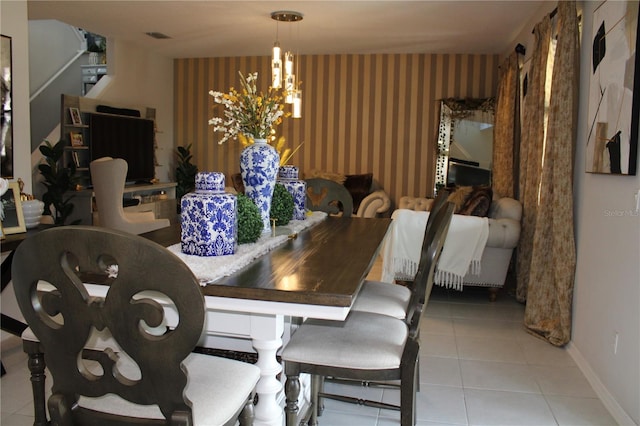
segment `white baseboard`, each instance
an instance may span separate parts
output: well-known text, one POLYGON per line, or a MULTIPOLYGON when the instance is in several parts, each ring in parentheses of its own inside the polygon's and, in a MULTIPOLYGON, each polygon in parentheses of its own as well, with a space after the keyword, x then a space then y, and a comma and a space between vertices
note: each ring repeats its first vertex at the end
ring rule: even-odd
POLYGON ((605 407, 612 416, 618 425, 623 426, 639 426, 626 412, 617 402, 605 386, 573 343, 574 342, 570 342, 566 347, 567 351, 586 378, 605 407))

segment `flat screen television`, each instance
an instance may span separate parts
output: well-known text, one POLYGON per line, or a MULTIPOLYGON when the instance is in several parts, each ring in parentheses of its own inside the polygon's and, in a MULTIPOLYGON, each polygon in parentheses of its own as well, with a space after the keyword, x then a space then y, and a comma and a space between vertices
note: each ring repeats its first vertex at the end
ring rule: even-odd
POLYGON ((447 176, 447 186, 455 185, 460 186, 466 186, 491 185, 491 171, 480 167, 453 161, 449 161, 447 176))
POLYGON ((96 113, 98 114, 90 114, 89 130, 90 134, 91 160, 107 156, 126 160, 128 164, 128 169, 126 183, 136 183, 149 182, 155 177, 154 146, 155 133, 153 120, 133 117, 128 117, 117 115, 96 113))

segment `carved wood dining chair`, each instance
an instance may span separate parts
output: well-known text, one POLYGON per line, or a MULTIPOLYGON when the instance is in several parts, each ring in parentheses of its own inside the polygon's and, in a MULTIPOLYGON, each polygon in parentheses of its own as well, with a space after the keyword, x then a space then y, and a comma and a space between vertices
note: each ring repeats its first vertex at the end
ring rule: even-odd
MULTIPOLYGON (((410 305, 411 295, 414 288, 414 282, 410 282, 407 286, 391 283, 369 280, 365 280, 351 309, 358 311, 378 313, 394 317, 403 320, 407 319, 407 311, 410 305)), ((440 209, 444 206, 447 201, 448 193, 445 191, 440 191, 432 204, 425 228, 423 243, 423 250, 430 242, 426 239, 431 226, 443 226, 445 217, 440 217, 441 222, 435 224, 435 220, 440 209)), ((421 258, 420 262, 426 261, 426 259, 421 258)))
POLYGON ((25 240, 15 251, 12 273, 18 305, 36 339, 53 379, 52 392, 47 404, 53 424, 114 425, 136 424, 155 425, 234 425, 239 414, 241 425, 252 423, 253 393, 260 374, 259 368, 250 364, 191 352, 200 338, 204 325, 205 314, 204 299, 197 279, 185 264, 165 248, 144 238, 118 231, 95 227, 68 226, 45 230, 25 240), (93 329, 110 331, 110 343, 104 350, 86 350, 85 345, 93 329), (88 282, 104 284, 105 297, 90 296, 86 286, 88 282))
POLYGON ((400 410, 401 426, 415 425, 415 400, 417 381, 417 365, 419 350, 419 327, 424 305, 431 291, 434 273, 444 242, 453 211, 453 206, 449 204, 438 212, 434 220, 444 222, 444 226, 430 228, 427 238, 430 243, 424 247, 421 256, 429 260, 421 263, 415 278, 416 288, 422 288, 412 294, 412 306, 408 315, 411 319, 409 323, 390 316, 367 312, 351 311, 345 321, 307 320, 296 330, 282 352, 287 380, 285 385, 286 399, 286 426, 296 425, 300 387, 299 378, 300 373, 308 373, 312 375, 311 394, 311 425, 317 424, 319 397, 337 399, 382 408, 400 410), (329 376, 357 380, 400 380, 400 406, 319 392, 322 376, 329 376))
POLYGON ((322 211, 332 215, 340 214, 344 217, 350 217, 353 213, 353 200, 351 195, 344 185, 338 183, 327 179, 319 178, 305 179, 307 186, 307 194, 306 205, 309 210, 316 211, 322 211))

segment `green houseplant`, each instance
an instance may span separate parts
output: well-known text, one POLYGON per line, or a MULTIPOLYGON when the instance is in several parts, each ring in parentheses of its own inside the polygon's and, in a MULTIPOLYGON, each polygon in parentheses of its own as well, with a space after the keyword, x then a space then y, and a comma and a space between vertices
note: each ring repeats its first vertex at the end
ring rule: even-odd
POLYGON ((185 147, 179 145, 176 150, 178 162, 176 169, 176 180, 177 184, 176 191, 176 196, 178 201, 186 194, 195 190, 195 179, 198 172, 197 166, 191 163, 192 155, 190 151, 191 147, 191 143, 185 147))
MULTIPOLYGON (((69 216, 73 213, 74 206, 71 201, 74 196, 73 194, 69 195, 67 193, 74 190, 78 181, 75 165, 72 161, 69 167, 62 166, 61 161, 64 151, 65 142, 63 139, 52 146, 49 141, 45 140, 43 145, 38 148, 44 157, 45 163, 38 165, 38 168, 44 179, 44 184, 48 190, 43 194, 44 210, 43 214, 53 216, 55 225, 64 225, 69 216), (54 209, 54 212, 51 211, 51 205, 54 209)), ((79 219, 71 223, 72 225, 80 222, 79 219)))

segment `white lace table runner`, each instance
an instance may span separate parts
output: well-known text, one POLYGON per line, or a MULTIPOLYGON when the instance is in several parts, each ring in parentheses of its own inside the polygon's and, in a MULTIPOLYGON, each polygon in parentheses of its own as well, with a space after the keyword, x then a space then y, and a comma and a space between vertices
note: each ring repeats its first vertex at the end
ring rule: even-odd
POLYGON ((328 214, 314 210, 305 220, 293 220, 283 227, 277 227, 275 237, 270 234, 261 236, 255 243, 242 244, 237 246, 236 253, 232 255, 204 257, 181 253, 181 243, 172 245, 167 248, 179 257, 189 267, 200 282, 204 286, 221 278, 232 274, 247 265, 260 256, 274 249, 288 240, 289 235, 295 234, 324 220, 328 214))

